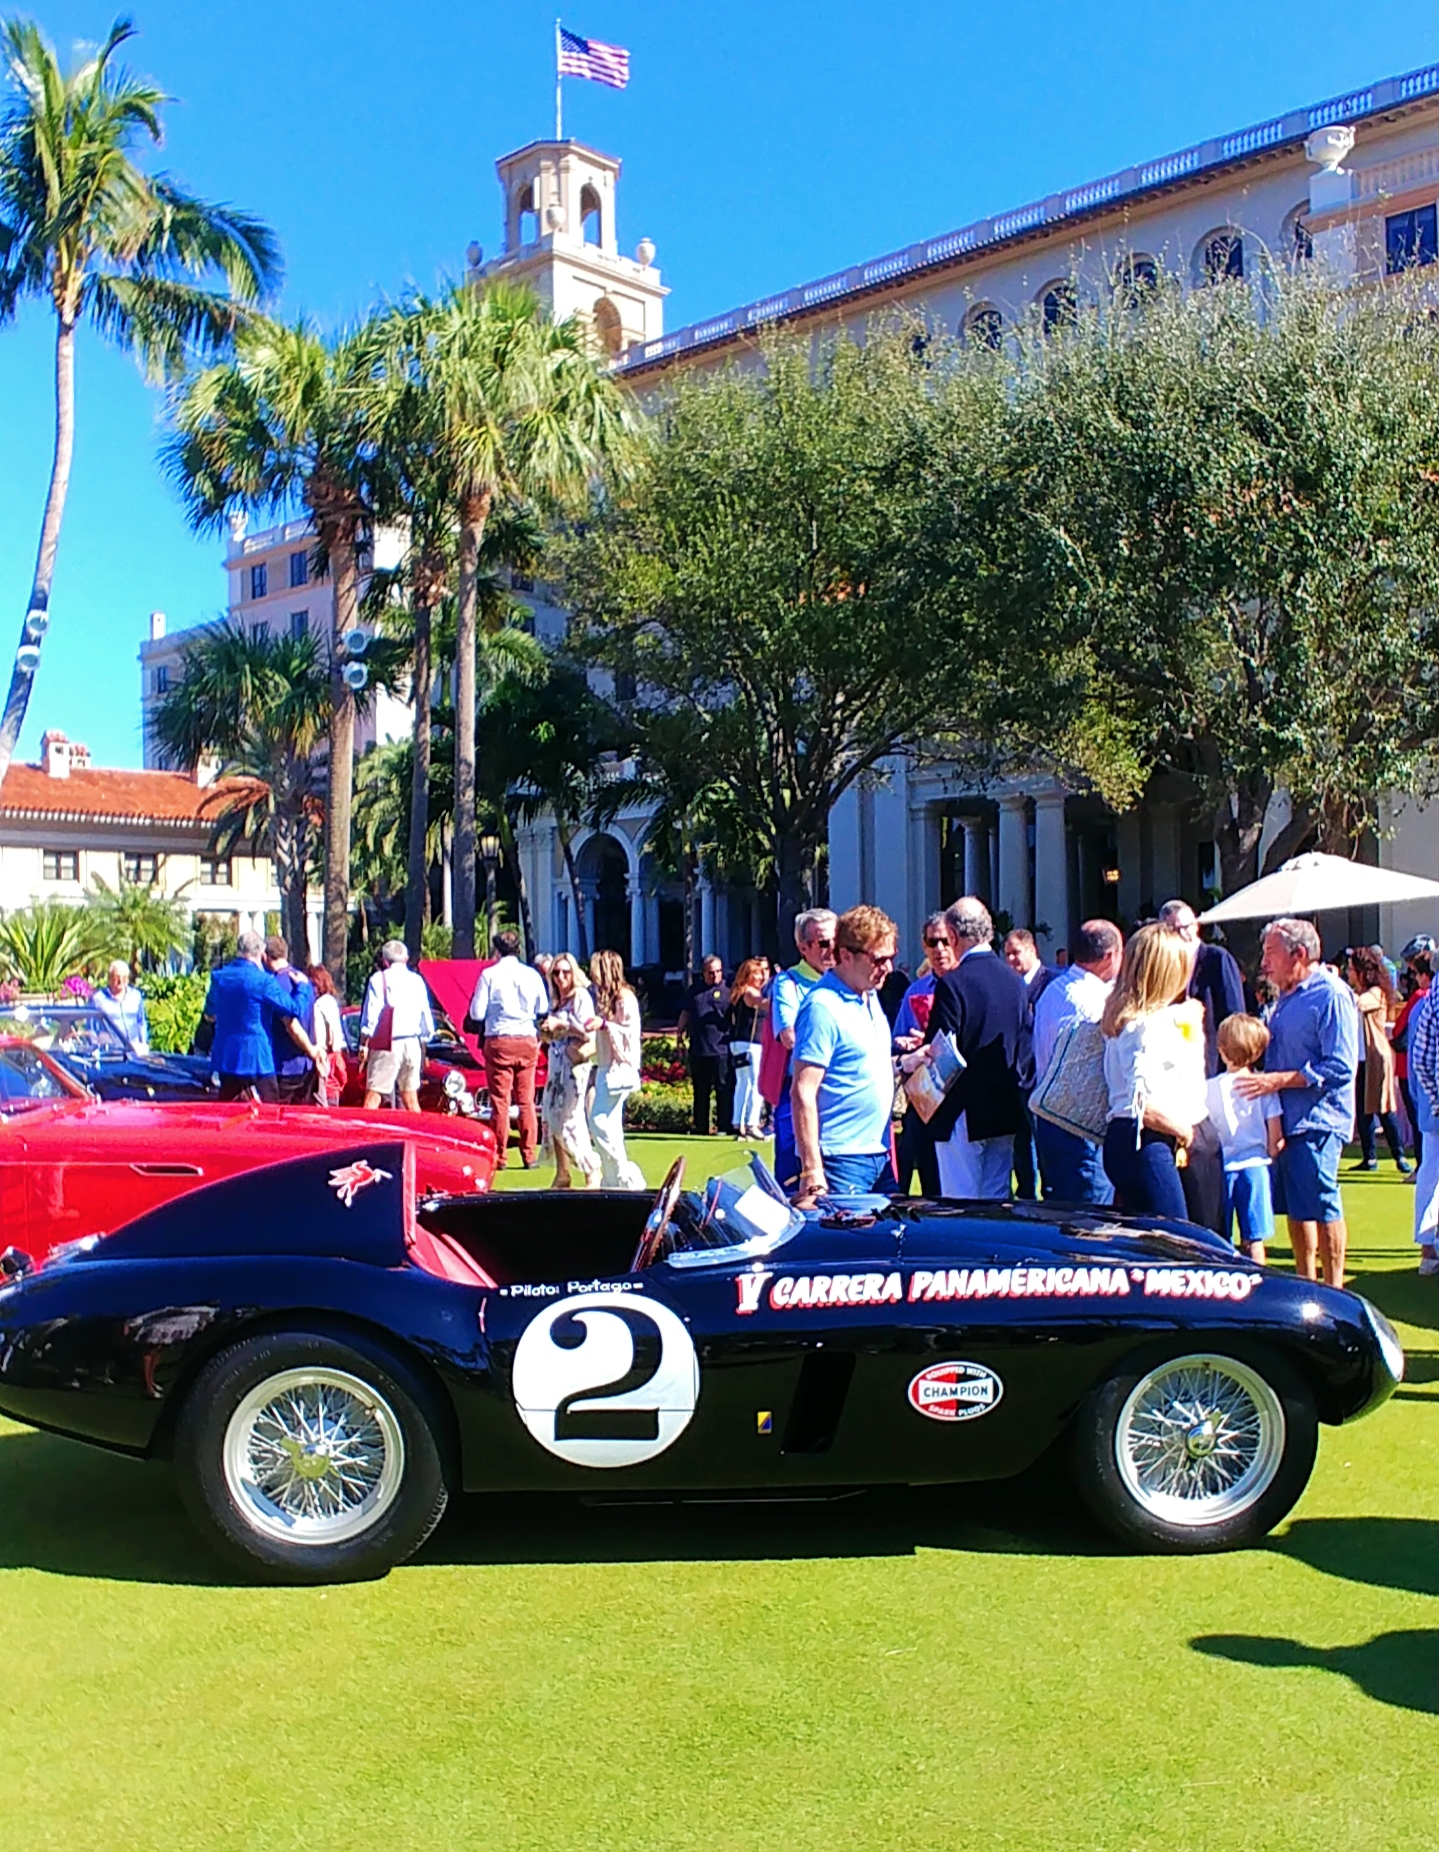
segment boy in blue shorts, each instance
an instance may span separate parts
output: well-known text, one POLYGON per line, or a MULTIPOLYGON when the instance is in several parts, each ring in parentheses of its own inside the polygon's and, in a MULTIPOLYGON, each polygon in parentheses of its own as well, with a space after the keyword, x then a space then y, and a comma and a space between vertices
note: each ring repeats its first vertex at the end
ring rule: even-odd
POLYGON ((1227 1234, 1237 1222, 1239 1243, 1246 1256, 1262 1265, 1266 1260, 1266 1244, 1274 1235, 1274 1217, 1270 1175, 1272 1162, 1283 1144, 1280 1101, 1275 1093, 1243 1098, 1234 1088, 1239 1077, 1252 1075, 1271 1041, 1268 1028, 1257 1017, 1236 1013, 1220 1022, 1217 1046, 1227 1072, 1208 1081, 1209 1117, 1219 1136, 1223 1157, 1226 1203, 1224 1226, 1227 1234))

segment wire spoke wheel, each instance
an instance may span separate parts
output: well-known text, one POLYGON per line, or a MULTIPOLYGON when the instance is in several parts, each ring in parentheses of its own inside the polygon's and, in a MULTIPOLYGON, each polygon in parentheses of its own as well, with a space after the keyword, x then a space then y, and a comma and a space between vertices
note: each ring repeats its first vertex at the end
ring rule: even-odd
POLYGON ((1115 1431, 1115 1458, 1121 1481, 1131 1497, 1144 1510, 1167 1525, 1202 1528, 1233 1519, 1253 1507, 1273 1484, 1285 1455, 1286 1423, 1281 1398, 1261 1375, 1235 1358, 1219 1355, 1191 1355, 1170 1360, 1142 1375, 1122 1406, 1115 1431))
POLYGON ((266 1536, 292 1544, 330 1546, 358 1537, 378 1523, 400 1492, 405 1470, 405 1443, 399 1418, 384 1397, 357 1375, 335 1368, 317 1365, 285 1370, 264 1379, 239 1402, 226 1426, 221 1454, 227 1488, 245 1522, 266 1536))

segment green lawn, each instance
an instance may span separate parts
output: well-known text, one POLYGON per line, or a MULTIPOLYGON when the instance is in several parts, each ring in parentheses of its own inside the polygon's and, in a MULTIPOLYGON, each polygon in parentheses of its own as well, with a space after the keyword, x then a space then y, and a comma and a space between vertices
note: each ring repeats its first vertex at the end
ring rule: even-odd
MULTIPOLYGON (((392 1852, 714 1848, 714 1852, 927 1851, 1239 1852, 1431 1848, 1439 1831, 1439 1281, 1417 1281, 1405 1229, 1413 1195, 1386 1167, 1349 1185, 1357 1283, 1403 1323, 1411 1381, 1374 1420, 1323 1435, 1316 1478, 1290 1524, 1263 1550, 1212 1559, 1142 1559, 1114 1554, 1053 1482, 794 1507, 586 1508, 567 1501, 461 1501, 418 1561, 377 1584, 313 1592, 232 1586, 191 1537, 164 1472, 0 1425, 0 1708, 6 1727, 0 1848, 100 1852, 157 1848, 392 1852)), ((687 1140, 700 1174, 726 1165, 732 1144, 687 1140)), ((657 1178, 677 1144, 636 1138, 638 1159, 657 1178)))

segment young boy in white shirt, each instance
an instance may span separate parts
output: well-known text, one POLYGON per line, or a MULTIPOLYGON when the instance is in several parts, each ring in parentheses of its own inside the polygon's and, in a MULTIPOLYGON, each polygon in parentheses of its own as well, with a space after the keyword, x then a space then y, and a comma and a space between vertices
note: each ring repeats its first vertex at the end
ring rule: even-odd
POLYGON ((1283 1144, 1280 1101, 1275 1093, 1247 1099, 1236 1095, 1234 1084, 1239 1077, 1251 1074, 1269 1046, 1270 1031, 1257 1017, 1235 1013, 1219 1024, 1218 1049, 1227 1071, 1207 1082, 1208 1115, 1218 1134, 1222 1149, 1226 1191, 1225 1230, 1237 1221, 1240 1247, 1253 1262, 1266 1264, 1266 1242, 1274 1236, 1274 1221, 1270 1177, 1271 1163, 1283 1144))

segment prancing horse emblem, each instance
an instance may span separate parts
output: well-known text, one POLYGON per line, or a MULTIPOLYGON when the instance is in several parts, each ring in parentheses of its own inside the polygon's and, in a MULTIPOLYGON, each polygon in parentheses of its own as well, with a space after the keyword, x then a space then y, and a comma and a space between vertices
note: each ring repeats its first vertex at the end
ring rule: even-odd
POLYGON ((392 1180, 392 1173, 371 1165, 367 1160, 360 1159, 349 1165, 330 1171, 330 1184, 347 1208, 351 1207, 358 1191, 380 1181, 392 1180))

